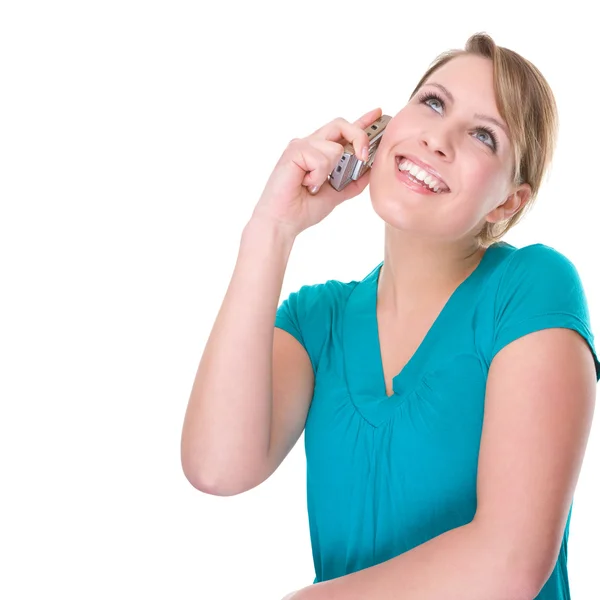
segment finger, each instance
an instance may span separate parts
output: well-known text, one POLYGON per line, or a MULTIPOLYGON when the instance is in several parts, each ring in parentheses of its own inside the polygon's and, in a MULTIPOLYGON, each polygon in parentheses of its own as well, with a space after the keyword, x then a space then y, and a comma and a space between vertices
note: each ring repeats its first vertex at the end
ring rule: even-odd
POLYGON ((376 108, 366 113, 361 117, 353 123, 364 129, 370 125, 382 116, 382 108, 376 108))
POLYGON ((346 142, 350 142, 354 148, 354 152, 359 159, 364 160, 368 159, 369 138, 364 130, 381 116, 381 108, 377 108, 366 113, 355 122, 351 123, 344 119, 339 117, 328 123, 311 134, 308 138, 325 139, 345 145, 346 142))
MULTIPOLYGON (((382 116, 382 108, 376 108, 367 112, 352 123, 354 125, 364 129, 382 116)), ((324 137, 323 133, 330 130, 332 125, 340 120, 347 121, 338 117, 338 118, 331 121, 313 132, 310 136, 324 137)))
POLYGON ((336 206, 362 193, 370 183, 371 173, 371 169, 367 169, 363 175, 357 180, 353 180, 340 191, 335 190, 333 187, 326 183, 319 187, 319 189, 314 193, 308 190, 311 195, 320 197, 324 202, 333 202, 336 206))
POLYGON ((339 192, 335 190, 327 183, 327 187, 332 191, 337 202, 339 204, 362 193, 370 183, 371 173, 371 169, 367 169, 363 175, 357 180, 353 180, 348 184, 339 192))
POLYGON ((310 140, 306 138, 292 141, 282 156, 279 163, 281 173, 289 173, 297 180, 299 185, 310 187, 316 185, 321 185, 333 168, 331 165, 341 156, 343 149, 341 145, 323 140, 310 140))
POLYGON ((344 151, 344 147, 340 143, 319 139, 312 139, 307 142, 307 146, 310 150, 312 160, 311 164, 312 170, 305 175, 302 184, 309 187, 322 185, 327 179, 329 175, 339 161, 344 151))

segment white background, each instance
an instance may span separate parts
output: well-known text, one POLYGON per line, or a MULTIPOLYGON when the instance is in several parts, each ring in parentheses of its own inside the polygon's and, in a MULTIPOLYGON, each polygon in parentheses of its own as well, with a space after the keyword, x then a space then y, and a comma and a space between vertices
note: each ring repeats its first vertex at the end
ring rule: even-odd
MULTIPOLYGON (((482 30, 536 64, 554 88, 562 125, 554 167, 533 211, 505 240, 518 246, 541 242, 560 250, 575 263, 585 285, 595 334, 600 333, 600 286, 597 275, 597 169, 598 151, 597 38, 594 20, 576 2, 542 12, 526 3, 437 2, 180 2, 176 1, 30 2, 3 2, 0 11, 0 226, 1 276, 0 345, 1 559, 0 596, 11 600, 56 597, 67 599, 193 598, 278 600, 292 590, 311 584, 314 576, 306 510, 304 436, 271 479, 242 496, 223 498, 202 494, 187 482, 180 464, 181 427, 197 366, 235 264, 241 233, 273 167, 290 138, 303 137, 339 115, 352 121, 375 106, 394 116, 432 60, 443 50, 463 47, 469 35, 482 30)), ((383 257, 383 224, 372 209, 367 190, 296 239, 280 299, 306 283, 363 278, 383 257)), ((600 456, 600 427, 596 418, 575 498, 569 554, 572 595, 578 600, 600 598, 597 557, 600 456)))

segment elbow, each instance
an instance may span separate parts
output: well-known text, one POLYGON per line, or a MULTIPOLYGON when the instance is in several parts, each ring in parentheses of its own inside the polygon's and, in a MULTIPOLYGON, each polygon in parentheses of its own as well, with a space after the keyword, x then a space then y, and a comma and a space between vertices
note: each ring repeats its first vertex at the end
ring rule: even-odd
POLYGON ((222 497, 236 496, 242 493, 246 490, 231 486, 202 481, 198 482, 193 482, 188 479, 194 488, 203 493, 210 495, 222 497))
MULTIPOLYGON (((496 600, 535 600, 538 596, 543 585, 538 577, 535 577, 524 569, 519 569, 514 567, 511 569, 502 569, 500 573, 498 570, 493 577, 490 577, 490 588, 487 597, 496 600)), ((496 561, 499 556, 495 556, 496 561)))
POLYGON ((498 588, 501 592, 497 599, 526 600, 535 600, 548 580, 557 560, 550 561, 550 553, 544 557, 536 557, 540 560, 535 560, 535 556, 524 557, 521 549, 507 554, 507 559, 504 563, 505 567, 502 577, 498 579, 499 583, 498 588))
POLYGON ((234 485, 230 482, 224 482, 218 478, 204 475, 192 470, 183 467, 184 474, 189 483, 197 490, 201 492, 209 495, 225 497, 238 495, 246 491, 237 485, 234 485))
POLYGON ((546 531, 538 527, 528 528, 518 527, 502 518, 484 518, 478 515, 471 524, 476 528, 479 539, 478 545, 481 557, 485 562, 487 572, 494 583, 493 592, 488 596, 502 600, 535 600, 548 581, 557 565, 563 538, 561 529, 557 528, 553 531, 546 531))
POLYGON ((241 491, 232 486, 230 482, 224 481, 221 473, 218 477, 215 469, 207 469, 198 459, 198 451, 188 443, 186 444, 185 436, 182 436, 180 452, 180 461, 183 473, 188 482, 197 490, 203 493, 216 496, 231 496, 241 493, 241 491))
POLYGON ((182 454, 181 463, 182 469, 185 476, 188 481, 194 488, 203 493, 215 496, 227 497, 232 496, 239 495, 255 487, 259 482, 252 478, 252 480, 247 480, 242 477, 237 477, 229 470, 223 469, 219 472, 212 470, 201 469, 191 461, 187 460, 182 454))
POLYGON ((542 568, 535 566, 528 565, 528 566, 517 571, 518 574, 516 578, 518 586, 515 590, 515 598, 526 600, 535 600, 538 596, 552 573, 553 568, 542 568))
POLYGON ((538 585, 537 580, 530 577, 516 577, 513 573, 512 582, 508 590, 506 585, 503 590, 502 600, 536 600, 543 585, 538 585))
POLYGON ((493 533, 487 530, 481 547, 488 548, 486 564, 490 567, 488 571, 493 589, 487 597, 499 600, 535 600, 538 596, 555 568, 558 555, 552 548, 544 547, 544 543, 538 540, 537 545, 530 540, 526 541, 519 535, 507 535, 506 530, 500 535, 497 530, 493 533))
POLYGON ((218 460, 219 456, 217 452, 200 452, 197 446, 182 437, 180 452, 180 460, 183 473, 190 484, 197 490, 209 495, 225 497, 239 495, 259 485, 264 479, 264 461, 260 461, 247 456, 242 459, 235 460, 230 456, 218 460))

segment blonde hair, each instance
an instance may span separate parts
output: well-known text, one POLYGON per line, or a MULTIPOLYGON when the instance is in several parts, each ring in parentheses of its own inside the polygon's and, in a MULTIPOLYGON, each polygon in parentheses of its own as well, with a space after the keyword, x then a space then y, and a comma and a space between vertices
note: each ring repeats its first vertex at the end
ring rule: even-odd
POLYGON ((558 133, 558 113, 555 98, 549 84, 539 70, 530 62, 515 52, 497 45, 487 33, 476 33, 469 38, 463 50, 455 49, 444 52, 435 59, 412 92, 411 99, 430 76, 438 69, 455 57, 466 55, 481 56, 492 60, 495 97, 499 113, 506 122, 513 146, 514 162, 513 184, 517 186, 523 183, 529 184, 532 190, 530 200, 507 220, 496 223, 486 222, 476 237, 481 247, 486 247, 502 238, 531 208, 550 164, 555 150, 558 133))

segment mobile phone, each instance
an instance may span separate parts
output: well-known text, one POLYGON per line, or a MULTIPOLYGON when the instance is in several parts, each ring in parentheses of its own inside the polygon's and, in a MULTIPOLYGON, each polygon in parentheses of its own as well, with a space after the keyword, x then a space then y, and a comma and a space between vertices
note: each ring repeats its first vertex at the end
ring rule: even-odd
POLYGON ((338 191, 343 190, 351 181, 356 180, 362 176, 366 170, 372 166, 383 133, 391 117, 387 115, 383 115, 364 130, 369 138, 369 154, 368 159, 364 161, 355 156, 352 143, 347 143, 344 147, 344 151, 338 163, 329 176, 328 180, 331 186, 338 191))

